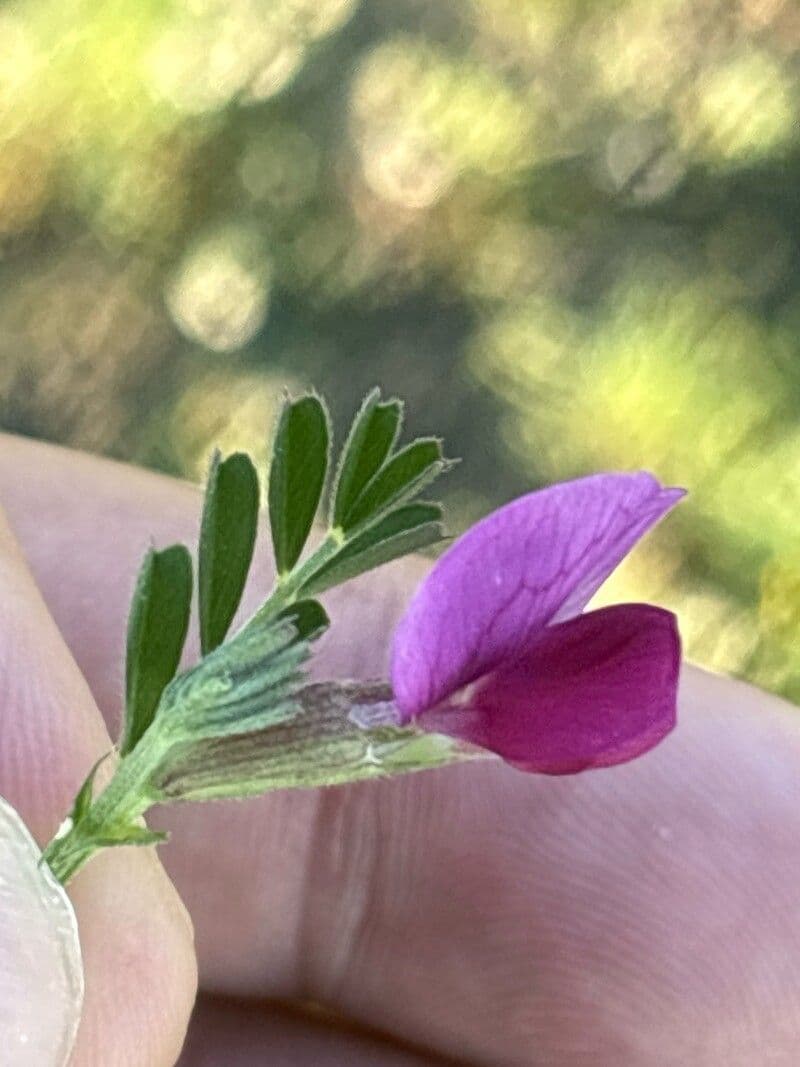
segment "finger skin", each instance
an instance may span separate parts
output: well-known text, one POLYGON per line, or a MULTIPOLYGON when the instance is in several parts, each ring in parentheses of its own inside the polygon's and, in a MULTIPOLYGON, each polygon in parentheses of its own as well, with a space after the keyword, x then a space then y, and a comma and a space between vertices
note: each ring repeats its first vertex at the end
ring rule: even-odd
POLYGON ((253 1067, 257 1064, 267 1064, 271 1067, 409 1067, 455 1067, 455 1063, 397 1047, 323 1019, 288 1011, 274 1005, 267 1006, 218 998, 201 997, 194 1012, 192 1029, 177 1067, 253 1067))
MULTIPOLYGON (((553 781, 483 764, 358 787, 266 797, 252 803, 170 811, 176 842, 162 853, 196 920, 204 985, 233 994, 318 998, 376 1027, 449 1054, 489 1064, 647 1067, 794 1064, 800 1039, 800 752, 797 712, 767 693, 686 667, 682 679, 678 729, 659 748, 629 766, 553 781)), ((152 535, 160 543, 193 533, 199 505, 195 492, 150 475, 20 442, 8 464, 0 460, 0 487, 53 610, 106 708, 116 705, 126 603, 138 557, 152 535), (66 576, 57 563, 70 549, 75 563, 66 576), (81 613, 88 587, 93 587, 93 613, 81 613)), ((321 673, 362 676, 378 673, 386 662, 388 636, 417 575, 400 566, 355 584, 331 605, 335 624, 322 656, 321 673)), ((268 571, 262 561, 254 584, 266 588, 268 571)))
MULTIPOLYGON (((100 858, 75 880, 69 891, 77 913, 86 982, 84 1010, 72 1063, 77 1067, 104 1064, 122 1067, 159 1067, 173 1064, 182 1042, 194 994, 197 973, 188 916, 153 853, 122 849, 100 858)), ((89 690, 52 621, 4 521, 0 518, 0 692, 0 793, 16 807, 41 845, 52 836, 93 761, 110 748, 110 741, 89 690)))

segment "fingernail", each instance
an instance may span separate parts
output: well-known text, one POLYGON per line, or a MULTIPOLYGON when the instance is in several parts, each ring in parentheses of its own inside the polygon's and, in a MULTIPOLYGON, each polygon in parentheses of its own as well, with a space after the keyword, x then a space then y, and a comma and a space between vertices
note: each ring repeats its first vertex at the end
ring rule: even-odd
POLYGON ((46 864, 40 864, 41 852, 17 812, 0 797, 0 1061, 10 1067, 64 1067, 68 1060, 79 1024, 83 995, 83 971, 75 912, 64 889, 54 878, 46 864))

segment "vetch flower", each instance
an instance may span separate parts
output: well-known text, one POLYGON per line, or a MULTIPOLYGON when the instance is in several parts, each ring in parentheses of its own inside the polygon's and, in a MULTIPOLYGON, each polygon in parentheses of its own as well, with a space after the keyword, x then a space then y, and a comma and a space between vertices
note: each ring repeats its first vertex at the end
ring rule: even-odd
POLYGON ((499 509, 477 524, 450 548, 418 589, 394 635, 391 676, 399 720, 491 750, 522 769, 560 775, 625 762, 653 748, 674 726, 681 645, 674 614, 649 604, 624 604, 580 614, 596 591, 637 542, 685 493, 680 489, 662 487, 651 475, 644 472, 599 474, 531 493, 499 509))

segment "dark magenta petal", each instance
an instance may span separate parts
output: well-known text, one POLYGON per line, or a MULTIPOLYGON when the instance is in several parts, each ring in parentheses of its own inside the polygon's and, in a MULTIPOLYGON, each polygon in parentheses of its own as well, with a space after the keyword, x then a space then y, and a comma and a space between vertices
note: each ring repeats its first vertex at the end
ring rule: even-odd
POLYGON ((460 538, 443 556, 419 588, 395 632, 392 661, 392 682, 398 705, 407 720, 441 702, 446 696, 530 648, 544 626, 579 614, 597 589, 636 543, 684 494, 680 489, 663 488, 651 475, 643 472, 630 474, 601 474, 558 485, 525 496, 492 513, 460 538))
POLYGON ((600 609, 547 629, 526 656, 514 666, 501 667, 465 694, 465 706, 439 708, 424 714, 417 720, 424 729, 446 734, 489 749, 521 769, 550 774, 566 774, 621 763, 637 757, 657 744, 675 726, 677 686, 680 660, 680 643, 675 616, 651 605, 629 604, 600 609))

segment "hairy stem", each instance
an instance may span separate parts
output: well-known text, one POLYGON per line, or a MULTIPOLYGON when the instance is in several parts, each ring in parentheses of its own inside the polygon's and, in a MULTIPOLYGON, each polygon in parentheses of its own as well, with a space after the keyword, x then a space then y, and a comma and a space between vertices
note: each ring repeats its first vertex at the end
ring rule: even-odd
POLYGON ((143 737, 135 749, 120 761, 110 782, 93 801, 86 815, 75 825, 68 818, 43 851, 43 858, 56 878, 64 885, 100 848, 107 847, 118 836, 120 845, 125 843, 124 830, 134 825, 140 826, 143 815, 160 798, 150 786, 151 779, 163 755, 163 738, 159 738, 156 731, 150 730, 143 737))

